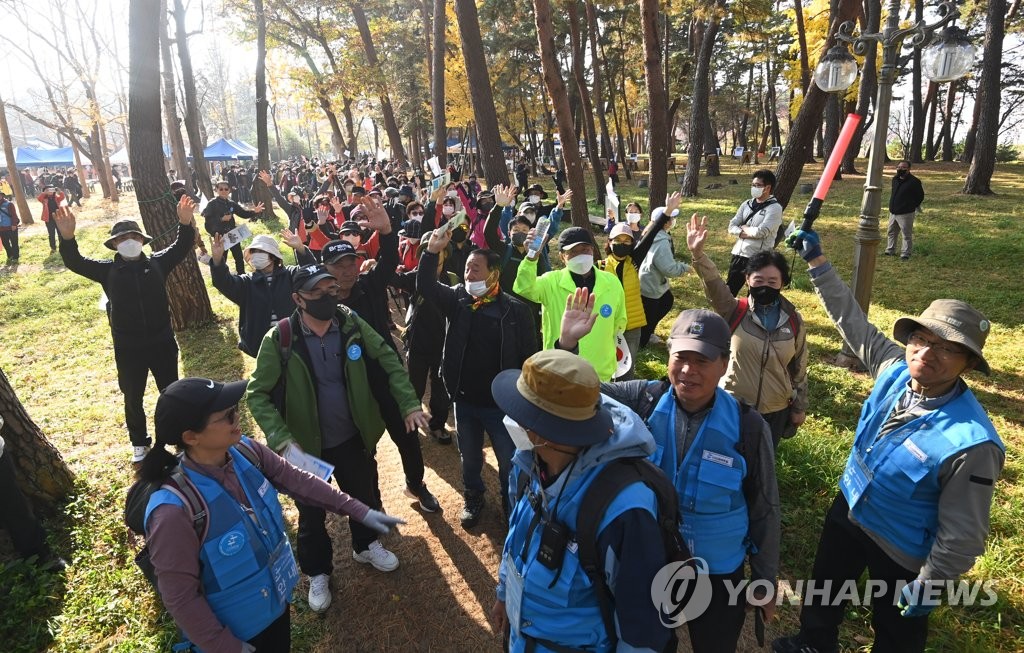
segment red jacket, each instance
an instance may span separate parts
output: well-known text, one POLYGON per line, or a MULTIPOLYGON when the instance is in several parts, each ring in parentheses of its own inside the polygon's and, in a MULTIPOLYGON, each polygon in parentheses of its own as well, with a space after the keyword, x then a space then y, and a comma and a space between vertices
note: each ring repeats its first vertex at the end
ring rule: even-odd
MULTIPOLYGON (((37 200, 43 205, 42 221, 48 222, 50 217, 49 203, 48 201, 47 194, 44 192, 37 196, 37 200)), ((65 194, 58 189, 53 196, 58 205, 65 199, 65 194)))

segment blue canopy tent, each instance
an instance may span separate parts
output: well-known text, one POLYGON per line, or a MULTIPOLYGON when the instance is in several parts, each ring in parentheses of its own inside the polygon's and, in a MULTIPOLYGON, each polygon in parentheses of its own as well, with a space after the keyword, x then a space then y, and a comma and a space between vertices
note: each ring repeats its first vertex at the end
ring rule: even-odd
POLYGON ((61 166, 65 167, 74 165, 74 155, 71 147, 50 149, 15 148, 15 165, 19 168, 33 168, 55 166, 61 166))
POLYGON ((255 148, 241 141, 225 139, 223 138, 207 146, 204 151, 204 158, 208 161, 221 161, 252 160, 257 157, 257 152, 255 148))

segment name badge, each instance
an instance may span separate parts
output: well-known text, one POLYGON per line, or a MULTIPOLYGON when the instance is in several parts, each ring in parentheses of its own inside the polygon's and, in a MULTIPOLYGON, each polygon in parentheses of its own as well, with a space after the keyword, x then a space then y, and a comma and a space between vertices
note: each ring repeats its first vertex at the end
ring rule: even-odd
POLYGON ((504 561, 506 569, 505 584, 505 606, 510 627, 517 635, 521 635, 520 629, 521 625, 521 608, 523 593, 524 581, 523 577, 516 568, 512 557, 506 553, 504 561))
POLYGON ((702 454, 702 459, 711 462, 728 467, 732 467, 734 459, 732 457, 708 450, 704 450, 702 454))
POLYGON ((271 555, 269 562, 275 592, 281 601, 288 601, 294 588, 298 581, 299 575, 295 559, 288 538, 283 541, 271 555))
POLYGON ((873 478, 873 474, 867 467, 861 456, 860 451, 853 451, 852 464, 848 464, 845 469, 841 480, 842 488, 850 507, 853 508, 862 497, 868 485, 873 478))
POLYGON ((906 449, 916 458, 922 463, 926 462, 929 456, 922 450, 908 437, 908 438, 903 441, 902 446, 906 449))

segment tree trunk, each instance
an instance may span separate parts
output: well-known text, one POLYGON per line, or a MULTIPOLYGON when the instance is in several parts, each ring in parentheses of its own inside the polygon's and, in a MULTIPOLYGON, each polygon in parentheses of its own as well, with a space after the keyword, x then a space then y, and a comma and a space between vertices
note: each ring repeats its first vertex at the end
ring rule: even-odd
POLYGON ((561 75, 561 70, 556 57, 550 0, 533 0, 544 82, 552 102, 557 120, 566 174, 570 189, 573 195, 571 217, 573 225, 590 230, 590 225, 587 207, 585 183, 578 143, 573 137, 573 124, 566 87, 561 75))
POLYGON ((942 144, 942 161, 951 163, 954 159, 954 153, 952 133, 953 117, 953 111, 958 83, 958 79, 950 82, 947 91, 944 119, 941 136, 942 144))
MULTIPOLYGON (((909 157, 911 162, 916 163, 922 162, 922 150, 925 128, 925 115, 922 94, 922 70, 921 57, 922 49, 920 45, 914 45, 913 49, 912 78, 912 126, 909 157)), ((914 0, 915 22, 922 22, 924 18, 924 0, 914 0)))
POLYGON ((930 81, 925 98, 925 111, 927 118, 927 125, 924 137, 924 146, 925 150, 924 159, 928 161, 934 160, 937 151, 938 141, 935 136, 935 124, 937 119, 938 93, 938 84, 930 81))
POLYGON ((987 11, 987 20, 982 67, 975 103, 981 107, 977 126, 975 144, 971 163, 963 190, 964 194, 987 195, 994 194, 991 188, 991 180, 995 167, 1000 115, 1000 76, 1007 5, 1006 0, 989 0, 987 11))
POLYGON ((14 462, 17 485, 36 508, 52 513, 56 503, 68 496, 73 490, 74 477, 59 452, 46 438, 20 402, 6 374, 0 368, 0 414, 3 426, 0 430, 5 443, 5 456, 14 462))
MULTIPOLYGON (((161 127, 159 30, 161 23, 158 0, 133 0, 129 10, 129 128, 131 135, 129 155, 140 215, 147 231, 155 236, 151 246, 155 252, 170 245, 174 239, 178 222, 174 202, 170 197, 168 183, 164 172, 161 127)), ((209 323, 214 319, 205 284, 195 256, 187 256, 167 276, 167 291, 171 313, 172 327, 177 331, 209 323)))
MULTIPOLYGON (((647 87, 649 120, 648 124, 650 168, 648 196, 649 211, 664 204, 667 193, 668 158, 671 151, 669 129, 667 122, 668 99, 663 76, 661 37, 658 30, 660 7, 658 0, 641 0, 641 18, 645 66, 645 78, 647 87)), ((691 166, 695 162, 691 158, 691 166)))
POLYGON ((17 207, 17 212, 21 223, 26 225, 35 223, 25 194, 20 175, 15 164, 15 154, 6 116, 6 108, 2 97, 0 97, 0 139, 3 147, 8 173, 8 179, 15 197, 15 203, 17 207))
POLYGON ((171 48, 168 30, 169 15, 167 11, 166 0, 160 0, 160 51, 163 68, 162 72, 163 88, 163 109, 165 125, 175 170, 179 179, 186 179, 190 185, 187 157, 177 114, 176 88, 171 48))
MULTIPOLYGON (((599 48, 598 44, 599 32, 595 6, 593 0, 586 0, 585 4, 590 45, 591 59, 594 77, 594 90, 599 103, 603 105, 605 101, 604 82, 604 74, 603 69, 606 65, 604 57, 599 55, 599 48)), ((607 120, 605 106, 599 106, 597 112, 601 133, 601 152, 607 158, 612 159, 612 145, 607 120)))
MULTIPOLYGON (((70 145, 72 149, 74 163, 77 177, 82 188, 82 198, 87 199, 91 197, 91 192, 82 162, 81 152, 76 139, 69 139, 70 145)), ((125 145, 127 148, 127 140, 125 145)))
POLYGON ((811 79, 808 50, 802 6, 802 0, 794 0, 794 5, 795 19, 798 36, 801 88, 804 96, 806 99, 811 79))
POLYGON ((446 16, 446 0, 434 0, 433 35, 431 94, 431 103, 433 123, 434 154, 441 161, 447 161, 447 135, 445 93, 446 16))
POLYGON ((281 134, 276 116, 276 111, 277 105, 275 101, 275 104, 270 106, 270 113, 274 128, 277 160, 283 160, 284 156, 281 137, 281 134))
POLYGON ((572 53, 572 67, 581 103, 581 115, 587 147, 587 153, 591 166, 594 179, 598 204, 603 205, 605 194, 605 185, 604 172, 601 165, 594 116, 594 110, 583 65, 584 55, 584 48, 579 18, 579 7, 578 0, 568 0, 567 5, 570 30, 570 41, 572 53))
POLYGON ((200 116, 191 58, 187 41, 187 35, 185 23, 185 11, 182 0, 173 0, 176 35, 175 41, 181 68, 182 84, 184 90, 185 108, 184 121, 189 141, 189 145, 192 156, 192 165, 197 177, 200 192, 210 200, 214 197, 213 188, 209 170, 204 154, 205 140, 200 132, 200 116))
MULTIPOLYGON (((775 172, 777 180, 777 185, 774 194, 783 207, 787 206, 799 179, 813 144, 815 135, 821 122, 822 114, 828 94, 818 88, 816 84, 812 83, 796 117, 792 125, 787 143, 775 172)), ((858 0, 839 0, 839 15, 830 17, 832 28, 822 48, 822 55, 834 44, 836 31, 842 23, 855 17, 858 10, 858 0)))
POLYGON ((356 157, 358 152, 357 137, 355 131, 355 122, 351 107, 353 101, 352 98, 345 96, 343 99, 343 114, 345 121, 346 131, 348 142, 347 148, 352 157, 356 157))
MULTIPOLYGON (((842 172, 848 174, 859 174, 856 169, 855 162, 863 143, 863 138, 870 123, 867 113, 875 98, 878 78, 876 70, 877 62, 877 47, 869 47, 865 55, 860 77, 857 101, 855 112, 862 117, 858 124, 843 159, 841 167, 842 172)), ((880 24, 881 4, 880 0, 865 0, 864 4, 865 18, 862 28, 865 33, 878 33, 880 24)))
MULTIPOLYGON (((258 170, 271 171, 269 145, 267 84, 266 86, 266 19, 264 9, 264 0, 253 0, 257 31, 257 56, 255 72, 256 126, 257 133, 258 170)), ((269 187, 257 177, 252 186, 252 194, 253 204, 264 204, 262 219, 280 220, 274 211, 275 202, 269 187)))
MULTIPOLYGON (((684 196, 694 196, 698 194, 701 157, 709 126, 710 74, 710 63, 719 26, 719 20, 717 13, 707 20, 701 42, 694 74, 689 132, 688 160, 681 191, 684 196)), ((713 149, 708 155, 717 155, 713 149)))
MULTIPOLYGON (((400 166, 405 166, 407 162, 407 156, 402 141, 401 132, 395 117, 389 94, 381 82, 378 86, 379 101, 381 106, 381 111, 393 156, 400 166)), ((353 2, 349 4, 358 29, 369 68, 370 79, 383 80, 383 75, 379 65, 379 61, 366 16, 362 6, 359 2, 353 2)))
POLYGON ((474 120, 477 136, 477 152, 489 188, 497 184, 507 185, 509 181, 508 171, 501 146, 501 138, 485 54, 482 42, 477 8, 474 0, 455 0, 455 7, 474 115, 474 120))
POLYGON ((982 104, 978 100, 978 95, 980 95, 980 84, 979 89, 975 96, 971 126, 967 133, 964 144, 964 149, 961 155, 960 162, 969 163, 973 161, 973 156, 975 151, 978 129, 980 125, 982 104))

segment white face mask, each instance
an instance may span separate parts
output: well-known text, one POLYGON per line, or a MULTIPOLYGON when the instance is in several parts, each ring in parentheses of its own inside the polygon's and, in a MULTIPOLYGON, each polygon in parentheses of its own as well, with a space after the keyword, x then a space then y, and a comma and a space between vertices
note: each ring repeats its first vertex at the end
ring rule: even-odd
POLYGON ((760 198, 766 188, 760 188, 755 186, 751 186, 750 190, 752 199, 756 199, 760 198))
POLYGON ((453 190, 448 190, 446 193, 447 197, 453 198, 457 197, 457 191, 453 190))
POLYGON ((448 216, 452 216, 455 212, 455 208, 451 206, 444 206, 442 210, 443 215, 448 216))
POLYGON ((530 451, 534 448, 534 444, 530 440, 526 430, 522 427, 513 419, 506 415, 502 421, 515 445, 517 450, 524 451, 530 451))
POLYGON ((481 281, 466 281, 464 285, 468 293, 474 297, 479 298, 483 296, 488 292, 489 285, 485 279, 481 281))
POLYGON ((529 198, 529 202, 535 204, 539 203, 541 201, 541 197, 538 195, 530 195, 529 198))
POLYGON ((578 255, 568 260, 566 266, 571 272, 580 275, 584 275, 591 271, 593 264, 593 256, 588 254, 584 254, 582 255, 578 255))
POLYGON ((269 254, 261 252, 257 252, 250 255, 250 263, 255 270, 263 270, 271 264, 271 259, 269 254))
POLYGON ((630 224, 636 224, 640 221, 641 217, 641 213, 627 213, 627 219, 630 224))
POLYGON ((133 259, 137 258, 142 254, 143 244, 136 240, 132 239, 128 239, 117 244, 116 249, 121 256, 127 259, 133 259))

